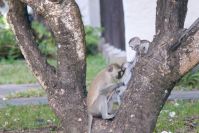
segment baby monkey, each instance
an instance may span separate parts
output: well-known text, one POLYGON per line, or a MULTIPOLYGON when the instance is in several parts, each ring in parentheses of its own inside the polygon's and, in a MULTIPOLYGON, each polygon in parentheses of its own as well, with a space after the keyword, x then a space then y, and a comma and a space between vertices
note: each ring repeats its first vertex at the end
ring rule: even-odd
POLYGON ((88 123, 88 133, 91 133, 91 128, 92 124, 93 116, 97 117, 101 117, 104 119, 112 119, 117 114, 115 113, 110 114, 111 111, 110 106, 111 108, 113 107, 108 105, 110 93, 111 93, 117 88, 124 85, 124 83, 122 82, 120 82, 120 80, 123 74, 121 72, 121 66, 120 66, 117 64, 112 64, 100 72, 92 82, 90 87, 88 91, 87 99, 88 115, 89 118, 88 123))

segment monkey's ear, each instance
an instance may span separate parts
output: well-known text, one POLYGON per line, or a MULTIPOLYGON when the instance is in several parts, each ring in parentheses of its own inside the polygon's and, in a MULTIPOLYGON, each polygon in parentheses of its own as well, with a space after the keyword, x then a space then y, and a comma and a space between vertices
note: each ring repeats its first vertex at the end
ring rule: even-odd
POLYGON ((108 72, 112 72, 113 71, 113 67, 114 66, 110 65, 108 67, 108 72))

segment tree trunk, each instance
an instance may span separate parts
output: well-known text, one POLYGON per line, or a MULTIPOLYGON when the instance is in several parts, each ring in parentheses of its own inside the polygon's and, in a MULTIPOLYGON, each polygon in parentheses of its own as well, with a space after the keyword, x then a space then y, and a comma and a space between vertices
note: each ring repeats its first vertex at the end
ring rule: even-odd
POLYGON ((125 34, 124 19, 123 2, 122 0, 100 0, 100 9, 101 21, 101 25, 104 29, 102 35, 105 39, 105 41, 117 48, 124 50, 125 50, 125 34))
POLYGON ((29 66, 38 80, 46 91, 48 95, 49 104, 53 109, 63 124, 65 132, 69 132, 73 133, 79 132, 86 131, 85 125, 82 123, 87 123, 87 115, 85 107, 83 103, 85 87, 86 68, 85 53, 85 49, 84 30, 79 10, 76 4, 73 0, 66 0, 61 3, 54 1, 53 2, 36 0, 32 1, 31 0, 23 1, 29 4, 46 19, 55 36, 57 43, 57 68, 52 67, 48 64, 46 59, 41 53, 38 49, 31 29, 26 17, 24 8, 26 4, 15 0, 10 0, 10 10, 8 16, 9 21, 16 36, 21 50, 29 66))
MULTIPOLYGON (((86 132, 87 124, 87 115, 85 106, 83 93, 85 89, 85 50, 84 31, 79 10, 74 0, 47 0, 43 1, 37 0, 19 0, 21 1, 11 0, 10 5, 10 10, 8 15, 9 21, 16 36, 23 54, 29 66, 38 80, 45 89, 48 95, 49 104, 53 109, 62 122, 64 129, 66 133, 79 133, 86 132), (57 68, 55 68, 49 65, 36 46, 34 38, 29 25, 25 18, 24 3, 28 4, 44 17, 48 22, 56 38, 58 51, 57 68)), ((157 0, 156 33, 154 40, 150 45, 148 53, 144 56, 139 58, 133 71, 133 75, 131 79, 127 90, 124 95, 123 103, 115 119, 111 121, 107 121, 96 118, 92 129, 94 133, 104 133, 108 132, 119 133, 152 133, 154 129, 160 111, 177 81, 190 70, 199 63, 199 19, 187 30, 183 30, 184 22, 186 14, 188 0, 157 0)))

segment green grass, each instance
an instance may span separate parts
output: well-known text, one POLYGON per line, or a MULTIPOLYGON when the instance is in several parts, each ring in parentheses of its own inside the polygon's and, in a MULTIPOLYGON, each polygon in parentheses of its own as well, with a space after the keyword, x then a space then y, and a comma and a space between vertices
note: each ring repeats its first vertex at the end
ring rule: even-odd
MULTIPOLYGON (((35 83, 36 81, 34 77, 30 71, 27 67, 26 63, 22 60, 19 60, 7 61, 4 60, 0 62, 0 84, 16 84, 31 83, 35 83)), ((105 60, 102 56, 103 55, 98 55, 94 56, 88 56, 87 61, 87 81, 86 79, 87 87, 88 87, 93 79, 99 71, 103 69, 106 65, 105 60)), ((13 93, 7 96, 6 98, 10 99, 14 98, 27 97, 33 97, 44 96, 45 94, 44 90, 42 89, 29 89, 29 90, 21 92, 13 93)), ((49 63, 55 66, 56 62, 54 60, 50 60, 49 63)))
POLYGON ((36 79, 35 79, 25 63, 25 61, 21 60, 17 60, 12 62, 2 61, 0 63, 0 84, 16 84, 31 83, 35 83, 36 81, 36 79))
POLYGON ((43 106, 44 105, 37 106, 33 106, 33 105, 31 106, 20 106, 22 107, 10 106, 8 107, 0 110, 0 130, 18 130, 29 129, 45 127, 51 125, 57 125, 59 128, 60 123, 59 121, 52 111, 47 105, 43 106))
MULTIPOLYGON (((11 61, 13 62, 2 60, 4 61, 0 61, 0 84, 18 84, 35 83, 36 81, 36 80, 31 72, 28 68, 27 65, 24 60, 17 60, 11 61)), ((94 56, 88 56, 87 59, 87 84, 89 84, 95 75, 102 69, 103 69, 106 65, 104 58, 103 59, 102 55, 98 55, 94 56)), ((49 61, 51 65, 52 64, 56 64, 56 62, 54 61, 49 61)))
MULTIPOLYGON (((16 130, 31 129, 35 128, 48 127, 50 123, 58 127, 60 127, 60 123, 58 119, 47 105, 41 105, 35 106, 31 105, 33 106, 8 106, 7 108, 1 109, 0 110, 0 130, 16 130)), ((163 131, 170 131, 173 133, 188 133, 190 128, 189 125, 196 125, 195 127, 191 129, 192 133, 198 133, 199 131, 199 101, 192 102, 188 102, 183 101, 179 102, 178 103, 177 101, 178 105, 174 102, 167 102, 165 106, 161 112, 157 123, 155 132, 153 133, 160 133, 163 131), (171 112, 175 112, 175 116, 173 118, 169 116, 170 111, 171 112)))
POLYGON ((87 61, 87 80, 86 78, 87 83, 87 87, 88 87, 93 79, 97 74, 99 71, 106 67, 105 59, 101 56, 103 55, 98 55, 96 56, 88 56, 87 61))
MULTIPOLYGON (((39 105, 41 106, 24 106, 20 107, 10 106, 6 108, 0 110, 0 129, 2 130, 6 129, 7 130, 15 130, 28 129, 44 127, 49 125, 49 121, 58 126, 60 125, 58 120, 50 108, 47 106, 39 105)), ((177 107, 176 103, 168 102, 161 112, 156 127, 155 133, 159 133, 163 131, 171 131, 172 133, 176 132, 183 133, 187 133, 190 128, 190 125, 198 125, 192 129, 194 133, 199 132, 199 101, 193 102, 184 102, 182 101, 177 103, 179 104, 177 107), (169 115, 170 112, 175 112, 175 115, 172 119, 169 115)), ((17 84, 28 83, 35 83, 36 81, 29 70, 28 70, 27 66, 23 60, 19 60, 11 62, 3 61, 0 62, 0 84, 9 84, 13 83, 17 84)), ((106 66, 105 61, 101 55, 94 56, 89 56, 87 59, 87 87, 91 82, 92 80, 98 72, 106 66)), ((42 91, 38 89, 35 93, 31 90, 23 92, 12 94, 7 98, 21 97, 40 96, 44 95, 42 91)))
POLYGON ((5 97, 8 99, 18 98, 27 97, 25 98, 30 97, 37 97, 46 96, 46 94, 44 90, 45 89, 40 88, 38 89, 30 88, 30 89, 20 92, 12 93, 5 97))
POLYGON ((192 131, 192 133, 199 133, 199 101, 191 102, 179 101, 181 102, 168 102, 164 107, 160 114, 156 127, 156 132, 154 133, 159 133, 162 131, 170 131, 173 133, 179 132, 180 133, 187 133, 192 131), (170 116, 171 112, 175 112, 175 116, 173 117, 170 116), (194 125, 193 129, 192 127, 191 129, 191 125, 194 125))

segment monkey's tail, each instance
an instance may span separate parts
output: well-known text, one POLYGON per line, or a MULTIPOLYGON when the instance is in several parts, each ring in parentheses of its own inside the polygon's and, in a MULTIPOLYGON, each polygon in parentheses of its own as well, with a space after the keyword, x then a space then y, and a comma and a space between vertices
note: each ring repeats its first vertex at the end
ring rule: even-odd
POLYGON ((88 133, 91 133, 92 124, 93 118, 94 117, 90 114, 88 114, 88 133))

